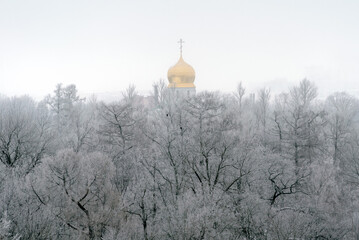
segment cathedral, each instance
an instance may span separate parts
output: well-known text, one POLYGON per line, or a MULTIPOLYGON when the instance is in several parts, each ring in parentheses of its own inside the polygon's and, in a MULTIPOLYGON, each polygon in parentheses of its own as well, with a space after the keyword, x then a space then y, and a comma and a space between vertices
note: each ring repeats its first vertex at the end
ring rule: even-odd
POLYGON ((196 91, 195 85, 194 84, 195 76, 195 72, 192 66, 185 62, 182 55, 183 40, 181 38, 179 42, 180 44, 180 57, 177 63, 173 66, 169 68, 168 73, 168 79, 169 83, 168 88, 171 91, 177 96, 187 97, 195 95, 196 91))

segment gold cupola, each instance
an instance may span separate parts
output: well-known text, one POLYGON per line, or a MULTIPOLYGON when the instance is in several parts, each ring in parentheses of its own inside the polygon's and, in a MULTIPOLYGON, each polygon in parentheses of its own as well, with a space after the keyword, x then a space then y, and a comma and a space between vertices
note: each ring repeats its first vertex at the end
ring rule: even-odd
POLYGON ((168 70, 168 77, 169 83, 168 87, 171 88, 195 88, 194 82, 195 78, 195 72, 192 66, 191 66, 183 60, 182 53, 182 44, 183 42, 181 38, 180 43, 180 57, 177 63, 168 70))

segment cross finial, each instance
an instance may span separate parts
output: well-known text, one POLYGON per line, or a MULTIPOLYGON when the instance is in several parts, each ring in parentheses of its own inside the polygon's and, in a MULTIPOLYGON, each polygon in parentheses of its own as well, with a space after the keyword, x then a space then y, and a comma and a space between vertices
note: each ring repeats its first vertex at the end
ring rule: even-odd
POLYGON ((180 43, 180 53, 182 57, 182 50, 184 41, 181 39, 177 42, 180 43))

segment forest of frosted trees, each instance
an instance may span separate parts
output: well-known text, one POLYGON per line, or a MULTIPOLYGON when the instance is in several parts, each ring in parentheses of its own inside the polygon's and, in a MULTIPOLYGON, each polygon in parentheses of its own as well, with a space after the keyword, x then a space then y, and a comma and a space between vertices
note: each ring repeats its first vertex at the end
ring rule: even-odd
POLYGON ((54 92, 41 101, 36 101, 27 96, 19 97, 0 96, 0 239, 101 239, 105 240, 126 239, 249 239, 287 240, 292 239, 359 239, 359 100, 345 92, 335 93, 323 100, 317 99, 317 87, 311 82, 303 79, 298 85, 279 95, 271 95, 270 90, 264 88, 251 97, 240 83, 234 94, 215 92, 202 92, 190 98, 175 98, 162 82, 155 83, 152 97, 143 98, 137 95, 134 87, 130 86, 116 102, 104 103, 93 98, 81 100, 74 85, 57 85, 54 92))

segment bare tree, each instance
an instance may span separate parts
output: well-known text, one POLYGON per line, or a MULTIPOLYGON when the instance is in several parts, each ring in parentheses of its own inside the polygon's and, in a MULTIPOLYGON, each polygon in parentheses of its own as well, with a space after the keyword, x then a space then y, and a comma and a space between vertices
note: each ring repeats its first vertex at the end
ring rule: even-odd
POLYGON ((322 131, 322 127, 325 123, 324 116, 324 111, 320 109, 316 109, 313 101, 317 95, 317 91, 314 84, 305 79, 301 81, 300 86, 292 88, 289 95, 284 94, 277 98, 277 102, 274 113, 274 119, 275 123, 276 135, 279 136, 281 148, 285 146, 289 155, 298 167, 302 166, 306 162, 314 160, 316 150, 318 150, 320 142, 320 131, 322 131))
POLYGON ((261 130, 264 141, 265 143, 267 140, 267 128, 269 115, 270 97, 270 90, 268 89, 260 89, 258 93, 258 99, 256 102, 256 110, 255 114, 257 119, 258 125, 261 130))
POLYGON ((132 102, 136 96, 138 96, 136 89, 136 87, 132 84, 130 85, 129 85, 127 89, 122 93, 123 96, 125 101, 127 101, 132 102))
POLYGON ((359 107, 358 102, 355 98, 347 94, 342 92, 333 94, 327 98, 326 103, 326 110, 328 114, 326 119, 328 123, 328 137, 332 140, 333 148, 333 164, 338 166, 339 164, 338 158, 341 158, 342 153, 345 146, 347 144, 351 134, 355 133, 355 119, 358 115, 359 111, 359 107))
POLYGON ((94 153, 87 155, 77 154, 69 150, 62 150, 54 157, 45 158, 42 172, 35 172, 33 183, 31 183, 33 193, 44 208, 49 208, 58 220, 66 224, 68 228, 77 232, 79 236, 83 235, 90 239, 99 239, 104 232, 106 227, 114 225, 121 215, 118 213, 120 200, 111 182, 114 176, 114 168, 112 162, 102 154, 98 153, 94 153))
POLYGON ((153 92, 152 94, 155 100, 158 105, 162 105, 164 102, 166 97, 167 91, 166 85, 163 79, 158 80, 160 81, 154 83, 153 86, 153 92))
POLYGON ((245 89, 242 85, 242 82, 240 82, 237 86, 236 92, 233 93, 237 100, 239 105, 240 112, 242 111, 242 107, 243 97, 245 94, 245 89))
POLYGON ((20 167, 26 174, 40 162, 42 157, 46 152, 51 139, 50 120, 46 109, 42 108, 41 106, 37 107, 35 102, 30 97, 23 97, 19 98, 4 99, 0 103, 0 160, 6 167, 13 168, 20 167))

